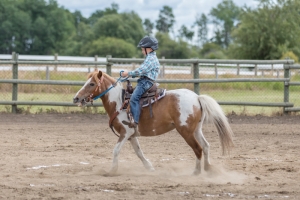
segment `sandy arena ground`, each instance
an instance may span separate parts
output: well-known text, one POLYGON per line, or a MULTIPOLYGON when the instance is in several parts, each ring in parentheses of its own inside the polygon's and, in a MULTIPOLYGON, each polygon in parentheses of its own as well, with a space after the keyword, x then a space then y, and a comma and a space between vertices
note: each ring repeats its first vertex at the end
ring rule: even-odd
POLYGON ((107 116, 87 114, 50 114, 26 115, 0 114, 0 179, 0 199, 150 199, 251 199, 300 199, 300 116, 285 116, 269 117, 257 116, 253 117, 241 116, 228 116, 235 135, 234 139, 236 147, 228 157, 221 156, 220 142, 215 129, 211 124, 206 124, 204 128, 204 134, 211 146, 211 161, 215 169, 207 173, 203 170, 200 176, 191 176, 195 163, 195 157, 191 149, 176 131, 155 137, 140 137, 139 141, 146 157, 151 161, 156 170, 155 172, 149 172, 145 169, 128 141, 122 150, 119 159, 119 170, 116 176, 108 177, 103 175, 110 169, 112 161, 112 150, 117 141, 117 137, 109 129, 107 116))

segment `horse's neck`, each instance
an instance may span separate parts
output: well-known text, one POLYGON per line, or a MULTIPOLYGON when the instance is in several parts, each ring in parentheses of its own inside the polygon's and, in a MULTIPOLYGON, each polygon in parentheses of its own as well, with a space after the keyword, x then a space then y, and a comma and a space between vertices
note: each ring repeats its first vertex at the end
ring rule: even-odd
MULTIPOLYGON (((102 100, 103 105, 105 109, 109 116, 110 115, 111 115, 119 109, 121 108, 122 104, 122 91, 123 87, 122 84, 118 83, 117 83, 115 87, 111 89, 108 93, 101 98, 102 100)), ((110 82, 110 84, 108 87, 108 88, 114 84, 110 82)))

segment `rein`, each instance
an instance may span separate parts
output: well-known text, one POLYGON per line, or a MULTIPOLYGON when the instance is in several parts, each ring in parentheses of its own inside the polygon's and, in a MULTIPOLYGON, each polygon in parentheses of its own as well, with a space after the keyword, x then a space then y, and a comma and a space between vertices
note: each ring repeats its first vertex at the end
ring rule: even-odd
MULTIPOLYGON (((129 77, 122 78, 121 73, 124 71, 120 71, 120 76, 114 84, 113 84, 107 89, 103 92, 96 96, 91 100, 91 104, 93 104, 93 100, 96 100, 103 96, 107 93, 113 88, 117 85, 118 82, 125 82, 129 77)), ((114 134, 118 137, 120 136, 114 131, 112 123, 113 121, 119 113, 117 110, 110 119, 109 121, 109 125, 114 134)), ((99 89, 99 85, 98 85, 95 90, 95 91, 99 89)), ((92 94, 91 93, 90 99, 92 98, 92 94)))
MULTIPOLYGON (((94 97, 93 100, 96 100, 103 96, 113 88, 117 85, 118 82, 125 82, 128 78, 129 77, 124 78, 120 77, 115 83, 111 85, 108 89, 101 93, 97 96, 94 97)), ((99 86, 96 86, 98 87, 94 90, 96 91, 97 90, 99 86)))

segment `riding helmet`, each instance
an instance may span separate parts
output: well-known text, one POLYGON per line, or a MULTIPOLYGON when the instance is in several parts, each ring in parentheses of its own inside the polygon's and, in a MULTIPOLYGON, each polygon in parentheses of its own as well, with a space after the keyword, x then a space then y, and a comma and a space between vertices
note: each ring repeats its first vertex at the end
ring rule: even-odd
POLYGON ((153 50, 157 50, 158 48, 158 40, 155 38, 151 36, 146 36, 142 38, 137 46, 137 47, 142 48, 152 48, 153 50))

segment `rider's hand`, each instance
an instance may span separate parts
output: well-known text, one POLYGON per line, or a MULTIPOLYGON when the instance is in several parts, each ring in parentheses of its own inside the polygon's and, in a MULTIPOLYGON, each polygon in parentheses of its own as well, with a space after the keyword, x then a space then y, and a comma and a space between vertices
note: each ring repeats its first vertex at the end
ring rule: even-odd
POLYGON ((122 77, 127 77, 128 75, 128 71, 126 70, 124 70, 121 74, 122 77))

